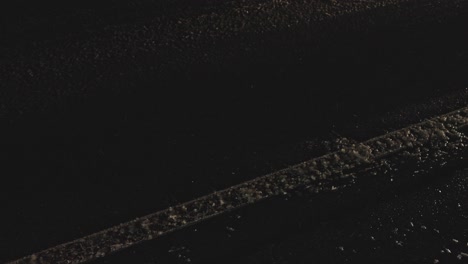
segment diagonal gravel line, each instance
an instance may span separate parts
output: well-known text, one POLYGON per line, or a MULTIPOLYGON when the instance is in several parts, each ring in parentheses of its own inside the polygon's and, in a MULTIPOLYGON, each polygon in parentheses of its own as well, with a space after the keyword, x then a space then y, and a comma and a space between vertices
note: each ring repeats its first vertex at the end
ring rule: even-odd
POLYGON ((468 125, 468 106, 456 111, 430 119, 425 121, 339 150, 284 169, 205 196, 107 229, 102 231, 37 253, 9 263, 11 264, 30 263, 81 263, 92 260, 129 247, 141 242, 157 238, 165 234, 188 226, 234 209, 261 201, 270 197, 286 194, 301 187, 312 188, 317 191, 327 191, 326 183, 331 183, 335 186, 342 187, 340 181, 358 175, 360 171, 365 171, 382 163, 388 157, 404 159, 411 156, 420 161, 436 159, 440 156, 454 155, 467 149, 468 143, 468 137, 458 130, 468 125), (358 173, 351 173, 354 169, 358 173))

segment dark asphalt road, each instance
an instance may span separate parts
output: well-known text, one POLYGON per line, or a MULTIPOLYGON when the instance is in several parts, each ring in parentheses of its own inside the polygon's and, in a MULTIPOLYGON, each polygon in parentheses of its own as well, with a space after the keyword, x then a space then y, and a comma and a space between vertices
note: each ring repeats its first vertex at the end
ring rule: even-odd
MULTIPOLYGON (((468 106, 447 114, 438 116, 425 121, 360 143, 341 146, 338 150, 287 168, 199 198, 111 228, 95 234, 31 255, 15 263, 29 263, 38 260, 42 263, 80 263, 100 257, 105 257, 115 252, 129 248, 146 241, 159 239, 167 234, 190 226, 247 206, 254 207, 264 201, 291 194, 298 190, 319 195, 323 193, 350 188, 359 189, 369 181, 378 186, 392 185, 386 182, 403 181, 407 182, 421 174, 431 173, 437 168, 443 168, 455 162, 465 163, 463 156, 467 150, 468 138, 462 129, 468 125, 468 106), (405 170, 411 174, 403 178, 405 170), (359 186, 352 187, 357 181, 359 186)), ((295 219, 294 215, 285 213, 286 217, 295 219)))
MULTIPOLYGON (((99 6, 85 2, 68 6, 46 1, 44 7, 18 4, 18 9, 3 9, 1 32, 5 37, 0 42, 0 113, 2 125, 0 133, 2 175, 6 175, 1 186, 3 224, 0 230, 0 262, 13 259, 108 227, 288 166, 329 151, 338 135, 360 141, 467 105, 468 43, 466 36, 467 13, 466 1, 352 1, 348 3, 328 1, 201 1, 196 3, 155 1, 109 1, 99 6)), ((295 248, 300 238, 278 243, 266 240, 251 248, 238 249, 239 261, 268 258, 268 245, 282 246, 286 255, 295 248)), ((421 180, 407 191, 409 196, 418 194, 420 186, 432 183, 421 180)), ((214 253, 203 249, 198 257, 203 261, 214 253)), ((180 242, 168 238, 168 242, 160 242, 161 249, 180 242)), ((374 209, 365 210, 351 219, 360 219, 374 209)), ((375 209, 390 203, 401 204, 390 201, 368 206, 375 209)), ((383 247, 378 256, 394 255, 383 247)), ((280 256, 286 262, 301 259, 297 257, 280 256)), ((460 189, 464 188, 461 171, 458 175, 460 189)), ((152 256, 142 254, 143 261, 150 261, 152 256)), ((219 251, 220 259, 232 257, 219 251)), ((321 239, 327 232, 316 234, 321 239)), ((418 251, 422 259, 428 256, 418 251)))
POLYGON ((461 253, 467 253, 468 248, 466 191, 467 185, 467 177, 466 166, 458 164, 456 168, 449 168, 428 174, 421 175, 417 180, 404 172, 393 182, 388 181, 380 185, 366 185, 322 196, 306 195, 279 199, 241 210, 154 241, 126 250, 111 257, 98 260, 91 263, 217 263, 221 262, 234 263, 389 263, 433 263, 438 260, 442 263, 465 263, 468 259, 461 253))

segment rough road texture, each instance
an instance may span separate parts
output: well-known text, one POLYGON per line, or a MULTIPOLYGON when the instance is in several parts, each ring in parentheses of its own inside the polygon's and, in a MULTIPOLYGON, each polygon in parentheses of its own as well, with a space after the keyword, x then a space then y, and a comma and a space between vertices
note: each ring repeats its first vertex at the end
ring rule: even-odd
POLYGON ((206 196, 135 220, 71 242, 38 253, 12 263, 80 263, 101 257, 144 241, 154 239, 165 234, 231 210, 275 196, 286 194, 301 187, 309 189, 315 192, 332 191, 352 183, 353 179, 363 173, 384 173, 388 170, 398 170, 398 163, 401 165, 411 160, 420 163, 430 162, 443 166, 452 158, 456 158, 459 153, 466 150, 467 136, 459 131, 468 125, 468 108, 464 108, 457 111, 437 117, 356 145, 345 147, 340 150, 285 169, 206 196), (391 159, 394 165, 388 164, 391 159))
MULTIPOLYGON (((327 133, 343 120, 351 123, 365 120, 369 112, 380 121, 382 111, 437 95, 441 89, 446 92, 467 87, 468 65, 465 36, 467 16, 466 1, 403 0, 355 1, 189 1, 139 0, 131 1, 103 0, 102 4, 85 3, 83 7, 65 8, 46 0, 40 4, 49 4, 50 9, 29 5, 30 11, 16 13, 4 7, 0 58, 1 167, 13 184, 3 184, 2 194, 8 202, 4 214, 11 216, 1 231, 1 261, 14 259, 103 229, 211 193, 317 156, 316 154, 289 159, 295 153, 282 151, 288 162, 278 159, 260 166, 256 146, 270 144, 276 147, 263 150, 271 154, 285 135, 257 142, 269 133, 314 136, 319 125, 327 133), (213 140, 203 142, 203 135, 188 139, 169 136, 177 132, 175 127, 187 130, 189 135, 201 128, 213 140), (10 120, 25 122, 25 127, 10 125, 10 120), (265 131, 258 129, 263 122, 269 126, 265 131), (239 130, 245 130, 244 136, 239 136, 239 130), (10 226, 22 226, 20 231, 10 226), (220 132, 221 123, 227 128, 220 132)), ((359 142, 370 138, 369 134, 361 129, 352 130, 359 142)), ((371 133, 375 136, 403 127, 399 123, 371 133)), ((442 110, 436 115, 466 106, 466 99, 461 99, 448 110, 442 110)), ((343 185, 321 179, 323 188, 334 189, 343 185)), ((369 171, 389 170, 390 165, 380 162, 369 171)), ((351 183, 356 169, 350 169, 342 181, 351 183)), ((123 243, 108 241, 107 247, 123 243)), ((415 124, 420 119, 416 118, 404 124, 415 124)), ((322 188, 312 184, 308 189, 322 188)))
MULTIPOLYGON (((407 27, 429 21, 436 21, 466 13, 466 0, 437 1, 431 0, 377 0, 325 1, 311 0, 307 1, 237 1, 208 5, 193 12, 174 12, 169 15, 160 15, 140 23, 111 25, 101 28, 93 28, 90 33, 73 35, 41 41, 28 41, 11 48, 6 48, 2 54, 0 70, 1 81, 0 98, 0 116, 14 117, 26 113, 41 112, 58 105, 62 106, 96 96, 106 101, 116 97, 138 94, 151 95, 158 101, 157 89, 167 89, 165 83, 189 76, 217 74, 220 69, 239 70, 253 63, 267 63, 299 61, 316 51, 319 43, 326 45, 326 40, 338 40, 335 36, 355 32, 363 32, 395 24, 401 24, 407 27)), ((186 10, 182 4, 178 10, 186 10)))

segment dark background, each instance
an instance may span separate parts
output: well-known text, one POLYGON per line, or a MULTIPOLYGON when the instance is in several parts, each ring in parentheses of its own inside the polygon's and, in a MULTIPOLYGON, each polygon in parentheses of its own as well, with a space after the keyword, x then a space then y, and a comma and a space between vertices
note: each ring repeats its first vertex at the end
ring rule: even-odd
MULTIPOLYGON (((326 1, 265 2, 261 1, 106 1, 98 4, 86 1, 28 3, 20 0, 1 9, 0 83, 0 159, 2 172, 1 197, 4 223, 0 231, 0 261, 10 260, 206 194, 313 157, 330 150, 336 137, 342 136, 359 141, 466 105, 468 62, 467 16, 466 1, 407 1, 381 1, 382 7, 365 10, 358 1, 350 1, 350 5, 326 1)), ((257 253, 242 248, 228 256, 236 255, 243 261, 274 263, 263 255, 274 238, 252 232, 248 239, 264 238, 261 243, 255 242, 257 253)), ((301 249, 295 243, 308 244, 310 239, 299 236, 279 247, 279 255, 301 249)), ((200 251, 199 260, 211 259, 212 251, 200 251)), ((415 183, 414 192, 410 187, 408 196, 418 195, 420 186, 415 183)), ((364 209, 357 218, 364 218, 375 209, 364 209)), ((289 259, 293 264, 307 259, 306 255, 299 257, 289 259)), ((381 250, 379 256, 391 256, 392 250, 381 250)), ((464 186, 463 173, 458 172, 459 186, 464 186)), ((326 263, 327 255, 313 255, 326 263)), ((325 234, 318 231, 317 239, 322 241, 325 234)), ((383 204, 403 203, 405 198, 383 204)), ((423 250, 413 254, 427 256, 423 250)), ((350 224, 344 233, 355 229, 350 224)), ((392 214, 386 208, 381 214, 392 214)), ((343 213, 336 219, 349 217, 343 213)))

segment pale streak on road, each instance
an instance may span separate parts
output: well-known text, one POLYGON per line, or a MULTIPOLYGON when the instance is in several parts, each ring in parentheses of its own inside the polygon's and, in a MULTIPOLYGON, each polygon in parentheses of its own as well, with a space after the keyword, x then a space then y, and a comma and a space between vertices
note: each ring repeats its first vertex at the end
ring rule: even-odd
MULTIPOLYGON (((427 160, 429 156, 420 153, 436 152, 442 156, 465 151, 468 147, 468 137, 459 130, 468 125, 468 107, 446 114, 441 115, 358 144, 347 147, 284 169, 213 193, 199 198, 110 228, 70 242, 56 246, 9 263, 10 264, 41 263, 61 264, 66 263, 81 263, 102 257, 145 241, 154 239, 163 235, 243 206, 249 205, 271 197, 287 194, 299 187, 311 187, 317 191, 327 190, 327 185, 352 176, 349 172, 358 167, 373 167, 382 160, 399 155, 412 155, 427 160)), ((359 172, 353 175, 359 177, 359 172)))

